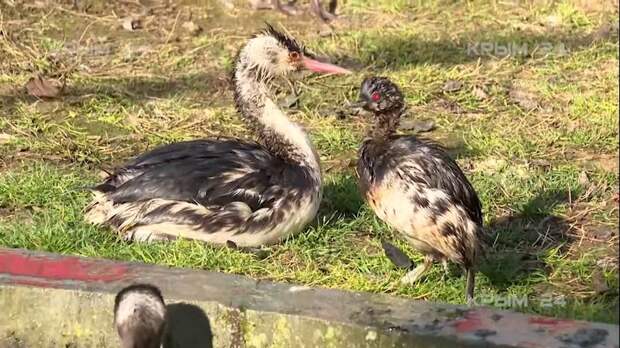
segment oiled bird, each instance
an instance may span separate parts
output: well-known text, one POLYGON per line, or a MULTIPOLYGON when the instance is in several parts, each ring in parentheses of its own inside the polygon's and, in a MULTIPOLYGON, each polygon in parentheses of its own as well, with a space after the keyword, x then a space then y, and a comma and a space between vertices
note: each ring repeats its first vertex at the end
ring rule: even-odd
POLYGON ((476 192, 456 162, 436 143, 413 136, 396 135, 401 116, 406 108, 404 97, 397 85, 384 77, 368 77, 361 84, 359 105, 374 115, 374 125, 358 152, 357 174, 360 192, 378 217, 400 233, 413 247, 425 255, 424 262, 402 278, 402 283, 411 284, 419 280, 435 261, 453 262, 463 267, 467 276, 466 297, 469 304, 473 301, 475 281, 475 269, 484 244, 482 207, 476 192))
POLYGON ((247 126, 255 134, 256 142, 230 138, 207 139, 181 142, 162 146, 138 156, 114 172, 101 183, 93 188, 94 198, 86 209, 86 220, 94 224, 111 226, 129 240, 145 241, 174 239, 179 237, 217 244, 231 242, 240 247, 252 247, 272 244, 300 231, 316 216, 322 194, 322 182, 319 157, 308 135, 300 125, 290 120, 274 101, 273 83, 276 78, 292 77, 303 70, 324 73, 342 74, 350 71, 331 64, 317 61, 299 42, 268 25, 267 29, 250 39, 240 51, 236 59, 233 76, 234 92, 236 106, 247 126))
POLYGON ((160 348, 164 339, 166 323, 166 309, 164 300, 160 291, 157 287, 147 284, 134 284, 123 289, 116 295, 114 309, 114 323, 121 342, 121 348, 160 348))

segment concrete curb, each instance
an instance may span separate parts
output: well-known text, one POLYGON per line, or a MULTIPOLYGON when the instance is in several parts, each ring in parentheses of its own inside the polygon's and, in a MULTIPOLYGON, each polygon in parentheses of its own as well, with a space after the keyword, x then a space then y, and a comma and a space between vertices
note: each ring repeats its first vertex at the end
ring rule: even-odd
POLYGON ((110 347, 119 346, 112 324, 112 304, 115 293, 125 286, 139 282, 151 283, 161 288, 171 313, 170 346, 189 347, 453 347, 457 346, 486 347, 619 347, 619 327, 614 325, 548 318, 480 307, 472 308, 410 300, 382 295, 313 288, 255 280, 245 277, 219 273, 66 256, 15 249, 0 249, 0 347, 110 347))

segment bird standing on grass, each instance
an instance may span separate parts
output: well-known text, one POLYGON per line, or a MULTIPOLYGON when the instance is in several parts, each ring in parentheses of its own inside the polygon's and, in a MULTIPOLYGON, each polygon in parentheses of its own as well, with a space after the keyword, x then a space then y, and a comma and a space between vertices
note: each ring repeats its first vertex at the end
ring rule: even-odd
POLYGON ((121 348, 160 348, 164 337, 166 318, 166 310, 163 298, 159 289, 151 285, 143 284, 135 284, 127 287, 123 289, 116 295, 114 309, 114 323, 121 341, 121 348))
POLYGON ((299 231, 315 217, 322 197, 322 181, 318 155, 305 130, 299 125, 291 121, 273 100, 273 79, 288 77, 303 70, 321 73, 349 73, 349 71, 334 65, 317 61, 294 39, 269 26, 266 30, 249 40, 237 56, 233 75, 234 91, 236 105, 246 124, 256 136, 258 143, 236 139, 212 139, 188 141, 161 146, 137 157, 123 166, 94 188, 94 199, 86 209, 86 220, 95 224, 109 226, 123 234, 126 239, 144 241, 174 239, 178 237, 218 244, 232 243, 240 247, 253 247, 275 243, 299 231))
POLYGON ((455 161, 439 145, 411 136, 400 136, 395 134, 398 127, 400 118, 405 109, 404 98, 398 87, 387 78, 371 77, 364 80, 361 86, 359 105, 374 114, 374 126, 358 152, 357 170, 359 178, 359 190, 379 218, 401 233, 412 246, 425 255, 424 262, 402 278, 402 283, 411 284, 417 281, 431 266, 434 261, 451 262, 457 263, 465 269, 467 278, 466 295, 468 303, 473 302, 476 263, 482 249, 483 234, 481 204, 475 191, 455 161))

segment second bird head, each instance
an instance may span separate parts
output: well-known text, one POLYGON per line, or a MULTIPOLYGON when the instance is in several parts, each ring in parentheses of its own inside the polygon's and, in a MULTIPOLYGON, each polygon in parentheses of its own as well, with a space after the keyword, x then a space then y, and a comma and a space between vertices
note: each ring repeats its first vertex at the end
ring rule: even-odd
POLYGON ((359 100, 355 105, 369 111, 377 113, 388 113, 400 111, 404 108, 405 104, 404 97, 397 85, 385 77, 377 77, 376 76, 365 78, 361 85, 359 100))

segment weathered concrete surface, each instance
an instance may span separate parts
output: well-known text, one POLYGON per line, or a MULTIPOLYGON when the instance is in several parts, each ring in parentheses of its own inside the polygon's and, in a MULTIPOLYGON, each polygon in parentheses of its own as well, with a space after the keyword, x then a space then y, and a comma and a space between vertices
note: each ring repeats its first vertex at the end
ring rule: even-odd
POLYGON ((306 287, 253 280, 245 277, 217 273, 71 257, 9 249, 0 249, 0 347, 118 347, 117 337, 112 327, 112 310, 114 294, 123 287, 136 282, 148 282, 160 287, 168 304, 171 325, 169 346, 180 347, 454 347, 461 346, 514 347, 618 347, 619 326, 530 316, 485 308, 468 308, 408 300, 394 297, 306 287))

